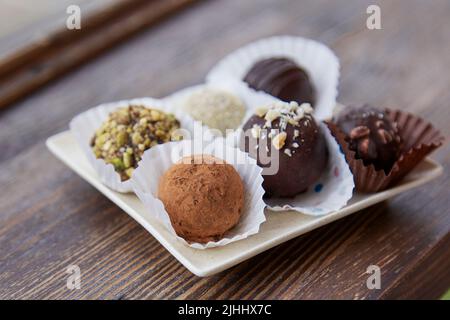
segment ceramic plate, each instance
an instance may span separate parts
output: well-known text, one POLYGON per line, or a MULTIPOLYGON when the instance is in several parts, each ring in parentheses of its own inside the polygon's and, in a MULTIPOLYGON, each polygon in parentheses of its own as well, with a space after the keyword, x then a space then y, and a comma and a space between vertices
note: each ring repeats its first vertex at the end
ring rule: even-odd
POLYGON ((231 267, 268 249, 305 233, 406 191, 422 185, 439 176, 443 171, 442 166, 427 158, 396 186, 385 191, 373 194, 355 194, 347 206, 336 212, 323 216, 308 216, 294 212, 266 212, 267 221, 262 225, 259 233, 243 240, 235 242, 225 246, 203 250, 193 249, 176 240, 161 223, 152 218, 145 210, 142 204, 134 194, 122 194, 111 190, 102 184, 70 132, 66 131, 50 137, 47 141, 47 145, 51 152, 73 170, 131 216, 159 241, 166 249, 188 269, 197 276, 209 276, 231 267))

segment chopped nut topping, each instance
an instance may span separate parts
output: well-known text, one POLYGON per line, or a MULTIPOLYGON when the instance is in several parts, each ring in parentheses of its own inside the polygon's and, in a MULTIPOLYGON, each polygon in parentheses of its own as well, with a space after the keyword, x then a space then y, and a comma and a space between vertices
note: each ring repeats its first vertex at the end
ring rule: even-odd
POLYGON ((383 129, 379 129, 377 132, 378 136, 379 134, 380 139, 383 144, 386 144, 392 141, 393 139, 393 137, 390 133, 383 129))
POLYGON ((291 150, 287 148, 284 150, 284 153, 290 157, 292 156, 291 150))
MULTIPOLYGON (((313 110, 310 104, 304 103, 299 106, 298 103, 293 101, 289 103, 282 102, 278 102, 271 105, 263 110, 257 109, 254 113, 261 117, 263 116, 266 121, 264 127, 268 128, 272 127, 272 122, 280 117, 280 127, 282 131, 285 130, 287 125, 298 126, 300 125, 299 121, 307 116, 308 116, 307 120, 311 119, 311 114, 313 110)), ((306 121, 303 125, 308 125, 306 121)))
POLYGON ((365 138, 359 142, 358 146, 361 153, 362 154, 366 156, 367 156, 369 152, 369 148, 370 140, 367 138, 365 138))
POLYGON ((297 120, 297 121, 302 119, 305 115, 305 113, 303 109, 299 108, 298 108, 296 112, 296 116, 294 116, 294 119, 297 120))
POLYGON ((259 107, 261 108, 257 108, 255 111, 255 114, 260 117, 264 117, 265 113, 266 114, 268 110, 268 108, 264 107, 259 107))
POLYGON ((367 136, 370 134, 370 130, 368 127, 364 126, 359 126, 354 128, 353 128, 350 133, 350 138, 353 139, 359 139, 367 136))
POLYGON ((288 123, 294 126, 298 126, 299 124, 297 120, 295 119, 290 119, 289 118, 288 123))
MULTIPOLYGON (((288 103, 279 101, 263 109, 261 107, 254 112, 260 117, 264 116, 265 122, 263 128, 271 128, 269 131, 268 138, 272 139, 272 143, 277 150, 282 149, 285 144, 287 136, 286 131, 289 125, 294 127, 293 140, 300 136, 300 130, 295 128, 295 127, 299 128, 301 125, 306 126, 311 125, 310 121, 314 121, 311 115, 313 109, 309 103, 304 103, 299 106, 297 102, 292 102, 288 103), (279 118, 279 122, 272 127, 272 122, 279 118)), ((289 148, 285 153, 291 156, 293 152, 289 148)), ((257 132, 253 133, 253 127, 252 130, 252 134, 255 138, 260 136, 257 132)), ((293 148, 298 148, 300 145, 294 142, 292 145, 293 148)))
POLYGON ((112 164, 121 177, 121 180, 124 181, 130 178, 134 169, 141 158, 145 150, 155 145, 173 140, 172 133, 181 126, 178 121, 174 116, 155 109, 150 109, 143 106, 132 106, 120 108, 110 114, 108 118, 96 132, 91 141, 91 145, 94 153, 97 158, 104 159, 106 163, 112 164))
MULTIPOLYGON (((266 112, 264 120, 265 119, 268 123, 270 123, 282 115, 281 114, 278 110, 273 109, 271 109, 266 112)), ((271 126, 269 125, 268 125, 269 127, 271 126)))
POLYGON ((303 103, 299 106, 304 110, 304 112, 309 114, 313 113, 313 109, 310 103, 303 103))
MULTIPOLYGON (((378 119, 375 123, 375 125, 377 128, 381 128, 383 125, 384 124, 383 121, 379 120, 378 119)), ((396 124, 395 121, 394 123, 396 124)))
POLYGON ((252 136, 256 139, 260 137, 261 132, 261 128, 258 124, 254 124, 251 130, 251 132, 252 136))
POLYGON ((281 132, 272 139, 272 143, 277 150, 279 150, 284 146, 287 136, 286 132, 281 132))
POLYGON ((272 138, 277 134, 277 130, 275 129, 271 129, 268 135, 269 138, 272 138))

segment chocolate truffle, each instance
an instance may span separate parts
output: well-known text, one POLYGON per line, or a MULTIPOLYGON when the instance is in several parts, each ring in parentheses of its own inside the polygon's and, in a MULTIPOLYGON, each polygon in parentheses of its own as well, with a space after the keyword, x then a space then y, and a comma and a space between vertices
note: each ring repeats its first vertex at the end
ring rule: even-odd
POLYGON ((159 183, 158 198, 162 201, 177 235, 190 242, 206 243, 210 241, 217 241, 223 238, 224 234, 238 223, 242 213, 244 204, 244 188, 242 180, 234 167, 221 160, 208 155, 198 155, 183 158, 181 162, 172 166, 162 177, 159 183))
POLYGON ((193 93, 187 100, 184 106, 184 111, 188 113, 193 119, 200 121, 208 127, 220 130, 223 134, 226 133, 226 129, 236 129, 242 123, 245 112, 245 107, 242 101, 237 97, 225 91, 221 90, 207 88, 193 93))
POLYGON ((307 190, 309 186, 316 182, 326 168, 328 160, 328 152, 325 139, 312 115, 312 107, 306 103, 299 106, 296 102, 286 103, 279 102, 267 108, 258 109, 255 114, 250 118, 244 126, 245 139, 241 139, 241 149, 245 150, 253 158, 257 160, 258 165, 264 168, 276 166, 275 162, 277 158, 273 156, 276 151, 278 158, 278 170, 272 174, 263 171, 264 178, 263 187, 266 192, 265 196, 292 197, 307 190))
POLYGON ((390 120, 384 112, 368 105, 365 105, 360 108, 350 107, 343 109, 334 120, 337 125, 344 133, 349 144, 349 149, 355 151, 357 159, 362 159, 365 165, 373 164, 378 171, 382 169, 388 174, 393 165, 400 155, 402 145, 402 141, 397 127, 397 123, 390 120))
POLYGON ((128 180, 131 176, 133 171, 137 166, 145 150, 155 145, 179 139, 174 133, 180 126, 179 122, 174 116, 155 109, 150 109, 143 106, 135 105, 131 105, 127 107, 120 108, 110 114, 107 119, 95 133, 91 141, 91 146, 96 158, 103 159, 107 163, 113 165, 115 169, 120 175, 122 181, 128 180))
POLYGON ((315 90, 306 71, 299 67, 296 63, 289 59, 285 58, 269 58, 258 62, 249 70, 243 80, 252 88, 256 90, 260 90, 272 95, 284 101, 295 101, 300 104, 308 102, 311 106, 315 106, 315 90))

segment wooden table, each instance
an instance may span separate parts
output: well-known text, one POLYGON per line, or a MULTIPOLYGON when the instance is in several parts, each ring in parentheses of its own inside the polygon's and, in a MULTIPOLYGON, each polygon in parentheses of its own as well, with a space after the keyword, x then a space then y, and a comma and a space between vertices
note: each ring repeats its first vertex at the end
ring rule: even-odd
POLYGON ((0 299, 48 298, 64 299, 93 298, 112 299, 159 298, 249 298, 302 299, 325 298, 351 299, 404 298, 438 298, 450 285, 450 211, 449 207, 450 149, 448 143, 432 156, 444 166, 444 175, 430 184, 326 226, 267 251, 229 270, 208 278, 199 278, 190 273, 149 234, 126 214, 51 155, 43 144, 47 137, 67 128, 69 120, 79 112, 103 102, 139 96, 160 97, 189 85, 200 83, 209 69, 229 51, 258 38, 280 34, 300 35, 322 41, 334 49, 342 64, 339 100, 345 104, 371 103, 377 106, 402 108, 417 113, 433 122, 448 138, 450 117, 450 4, 447 0, 426 2, 418 0, 402 1, 377 1, 382 11, 382 30, 367 30, 366 25, 366 7, 374 1, 349 0, 281 1, 255 0, 251 1, 225 0, 201 2, 133 38, 0 113, 0 299), (81 270, 81 290, 70 290, 66 288, 67 266, 77 264, 81 270), (366 268, 373 264, 381 267, 381 290, 368 290, 366 268))

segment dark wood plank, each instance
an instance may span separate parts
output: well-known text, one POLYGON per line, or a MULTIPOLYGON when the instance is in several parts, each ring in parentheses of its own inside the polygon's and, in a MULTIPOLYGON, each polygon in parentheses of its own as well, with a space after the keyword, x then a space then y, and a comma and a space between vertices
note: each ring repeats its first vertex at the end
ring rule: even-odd
POLYGON ((43 0, 39 1, 39 6, 33 5, 33 0, 0 0, 0 60, 5 57, 10 55, 29 44, 38 38, 50 33, 59 27, 64 27, 67 16, 66 9, 69 5, 77 5, 82 7, 83 12, 87 13, 92 8, 97 8, 113 1, 121 1, 119 0, 61 0, 57 1, 49 0, 43 0))
POLYGON ((209 68, 229 51, 257 38, 277 34, 296 34, 317 39, 330 45, 341 59, 342 69, 339 100, 347 104, 369 102, 379 106, 403 108, 420 114, 431 121, 449 137, 450 74, 444 71, 450 63, 450 2, 438 0, 428 3, 418 0, 408 1, 408 6, 399 1, 379 1, 382 10, 383 30, 370 31, 365 28, 365 10, 370 1, 327 0, 309 1, 232 0, 204 2, 151 29, 1 113, 0 120, 0 183, 3 187, 0 197, 0 298, 94 298, 115 299, 156 298, 307 299, 319 298, 350 299, 404 298, 436 298, 450 285, 448 181, 450 164, 450 146, 446 144, 432 156, 444 165, 444 175, 434 182, 292 240, 212 277, 198 278, 185 269, 151 236, 123 212, 52 156, 44 147, 45 137, 66 128, 71 116, 101 102, 146 95, 160 97, 185 86, 201 82, 209 68), (382 290, 367 290, 365 269, 371 264, 380 265, 382 273, 382 290), (81 290, 66 289, 66 267, 71 264, 79 264, 82 274, 81 290))
POLYGON ((125 1, 116 1, 102 7, 87 12, 82 8, 82 26, 80 30, 67 30, 64 23, 60 23, 57 28, 45 36, 34 40, 6 57, 0 57, 0 110, 52 80, 58 77, 116 44, 124 39, 174 13, 194 1, 192 0, 127 0, 125 1))

